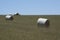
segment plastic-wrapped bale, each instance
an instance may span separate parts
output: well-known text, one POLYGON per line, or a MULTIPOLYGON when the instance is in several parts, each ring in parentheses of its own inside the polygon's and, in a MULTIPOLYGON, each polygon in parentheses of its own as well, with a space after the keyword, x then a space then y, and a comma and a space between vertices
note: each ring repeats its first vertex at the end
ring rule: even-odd
POLYGON ((38 18, 37 22, 38 26, 44 26, 48 27, 49 25, 49 20, 45 18, 38 18))
POLYGON ((14 15, 21 15, 19 13, 15 13, 14 15))
POLYGON ((7 15, 5 16, 6 20, 13 20, 13 16, 11 15, 7 15))

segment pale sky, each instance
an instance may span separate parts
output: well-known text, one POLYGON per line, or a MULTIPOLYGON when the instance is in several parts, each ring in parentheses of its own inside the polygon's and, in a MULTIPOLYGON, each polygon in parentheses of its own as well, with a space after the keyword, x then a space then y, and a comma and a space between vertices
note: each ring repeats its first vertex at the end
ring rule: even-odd
POLYGON ((7 14, 12 13, 13 14, 18 12, 19 13, 22 15, 60 15, 60 0, 0 0, 0 14, 7 14))

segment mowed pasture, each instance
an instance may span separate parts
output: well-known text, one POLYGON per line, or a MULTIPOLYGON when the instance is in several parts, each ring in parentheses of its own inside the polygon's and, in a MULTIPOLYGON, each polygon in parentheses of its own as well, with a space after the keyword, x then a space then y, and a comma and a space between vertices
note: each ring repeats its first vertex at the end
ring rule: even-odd
POLYGON ((26 16, 28 15, 22 16, 16 15, 18 16, 14 16, 14 20, 13 21, 7 20, 6 21, 4 16, 0 16, 0 40, 60 40, 60 15, 56 15, 54 16, 55 15, 50 16, 52 15, 48 16, 50 15, 46 16, 47 15, 43 16, 42 15, 38 16, 32 16, 34 15, 30 16, 26 16), (50 21, 50 26, 48 28, 44 27, 38 27, 37 24, 37 19, 40 17, 44 17, 49 19, 50 21))

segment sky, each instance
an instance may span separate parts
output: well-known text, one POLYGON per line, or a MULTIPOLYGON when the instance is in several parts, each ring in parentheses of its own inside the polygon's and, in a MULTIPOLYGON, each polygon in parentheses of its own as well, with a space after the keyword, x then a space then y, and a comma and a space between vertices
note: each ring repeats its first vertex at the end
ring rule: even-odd
POLYGON ((0 14, 4 14, 2 15, 7 14, 11 14, 9 13, 13 14, 17 13, 17 12, 21 14, 22 15, 60 15, 60 0, 0 0, 0 14))

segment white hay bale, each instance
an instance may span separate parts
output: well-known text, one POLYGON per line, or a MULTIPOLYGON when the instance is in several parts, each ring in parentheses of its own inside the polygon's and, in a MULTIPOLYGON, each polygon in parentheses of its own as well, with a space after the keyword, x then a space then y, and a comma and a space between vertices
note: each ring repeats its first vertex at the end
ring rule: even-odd
POLYGON ((14 15, 21 15, 19 13, 15 13, 14 15))
POLYGON ((37 23, 39 25, 47 25, 45 26, 49 25, 49 20, 45 18, 38 18, 37 23))
POLYGON ((12 20, 13 18, 13 16, 11 15, 7 15, 4 17, 8 20, 12 20))

